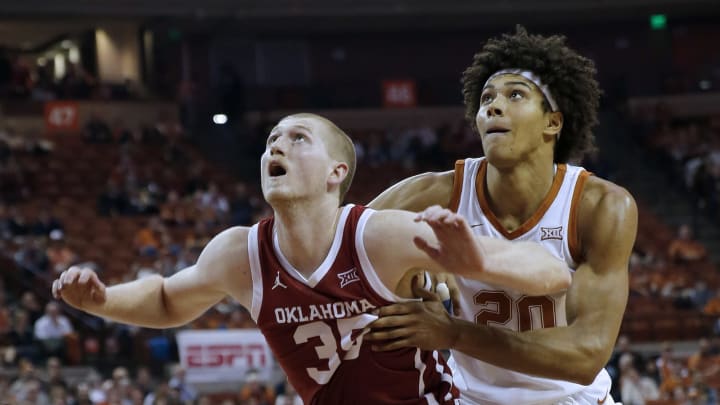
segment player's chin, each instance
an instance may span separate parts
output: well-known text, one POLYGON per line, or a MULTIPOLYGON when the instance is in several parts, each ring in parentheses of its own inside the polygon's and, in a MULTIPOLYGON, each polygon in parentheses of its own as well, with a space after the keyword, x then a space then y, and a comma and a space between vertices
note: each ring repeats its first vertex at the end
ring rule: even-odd
POLYGON ((512 166, 518 162, 519 158, 518 154, 514 153, 511 148, 505 147, 502 145, 489 145, 483 147, 487 162, 494 166, 499 167, 512 166))
POLYGON ((270 204, 284 202, 282 201, 287 201, 291 197, 287 190, 281 187, 273 186, 269 186, 264 188, 263 192, 265 200, 270 204))

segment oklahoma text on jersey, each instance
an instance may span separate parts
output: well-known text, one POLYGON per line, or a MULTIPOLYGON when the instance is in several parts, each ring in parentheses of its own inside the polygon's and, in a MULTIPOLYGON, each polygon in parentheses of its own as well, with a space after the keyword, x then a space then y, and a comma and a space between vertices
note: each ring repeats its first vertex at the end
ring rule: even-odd
POLYGON ((367 299, 356 300, 315 305, 284 307, 279 307, 274 310, 276 321, 279 324, 305 322, 317 320, 338 319, 345 318, 365 313, 369 310, 376 308, 376 306, 371 304, 367 299))

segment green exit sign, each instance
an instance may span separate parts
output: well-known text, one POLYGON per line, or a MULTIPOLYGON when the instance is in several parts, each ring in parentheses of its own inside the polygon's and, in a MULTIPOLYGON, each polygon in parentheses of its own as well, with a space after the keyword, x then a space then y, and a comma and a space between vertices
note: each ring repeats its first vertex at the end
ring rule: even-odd
POLYGON ((652 29, 657 30, 665 29, 667 25, 667 18, 665 14, 654 14, 650 16, 650 25, 652 29))

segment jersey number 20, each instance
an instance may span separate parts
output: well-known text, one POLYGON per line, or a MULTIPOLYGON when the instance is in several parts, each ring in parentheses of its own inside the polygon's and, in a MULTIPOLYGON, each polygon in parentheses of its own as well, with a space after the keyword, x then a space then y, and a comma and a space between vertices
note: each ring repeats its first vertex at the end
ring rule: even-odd
POLYGON ((476 323, 485 325, 494 324, 506 325, 512 318, 512 311, 515 311, 517 315, 517 330, 522 331, 533 329, 533 316, 540 316, 539 324, 544 328, 555 327, 555 305, 553 300, 546 296, 524 296, 514 301, 507 293, 500 291, 482 291, 474 296, 474 304, 483 306, 496 305, 496 310, 484 309, 476 313, 475 319, 476 323))

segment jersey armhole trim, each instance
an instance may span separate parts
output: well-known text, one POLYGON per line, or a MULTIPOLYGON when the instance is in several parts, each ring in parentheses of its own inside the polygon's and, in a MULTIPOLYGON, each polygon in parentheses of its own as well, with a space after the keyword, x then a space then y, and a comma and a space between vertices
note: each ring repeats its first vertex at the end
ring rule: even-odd
POLYGON ((579 208, 582 196, 582 192, 584 188, 585 184, 591 173, 587 171, 582 171, 577 178, 572 197, 569 217, 568 232, 568 246, 571 257, 576 264, 579 264, 583 258, 583 254, 579 235, 578 226, 579 208))
POLYGON ((360 217, 356 228, 355 241, 356 252, 360 263, 360 270, 364 275, 370 286, 374 292, 384 299, 390 302, 402 302, 408 300, 398 296, 384 285, 378 276, 376 271, 370 261, 365 248, 363 238, 366 224, 368 220, 376 210, 366 208, 360 217))
POLYGON ((248 235, 248 251, 253 289, 250 313, 253 320, 257 323, 262 303, 263 295, 263 286, 262 271, 259 258, 258 224, 254 224, 251 228, 248 235))
POLYGON ((455 164, 452 193, 448 206, 447 208, 456 213, 459 206, 464 180, 465 160, 457 160, 455 164))

